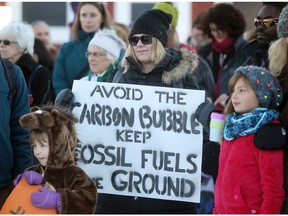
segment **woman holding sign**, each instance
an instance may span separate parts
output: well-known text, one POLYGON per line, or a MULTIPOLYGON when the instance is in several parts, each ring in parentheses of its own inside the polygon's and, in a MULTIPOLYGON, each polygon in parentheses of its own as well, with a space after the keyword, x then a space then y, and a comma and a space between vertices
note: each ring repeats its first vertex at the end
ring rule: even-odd
MULTIPOLYGON (((129 36, 129 45, 126 51, 125 56, 121 64, 122 68, 116 72, 112 81, 122 83, 144 85, 192 89, 198 89, 198 85, 193 73, 197 63, 197 56, 186 50, 164 49, 167 42, 169 26, 172 19, 171 15, 157 9, 152 9, 145 12, 138 17, 134 23, 129 36)), ((99 194, 96 212, 101 213, 172 213, 176 214, 183 213, 196 214, 195 204, 187 202, 143 198, 139 197, 103 194, 99 194)))

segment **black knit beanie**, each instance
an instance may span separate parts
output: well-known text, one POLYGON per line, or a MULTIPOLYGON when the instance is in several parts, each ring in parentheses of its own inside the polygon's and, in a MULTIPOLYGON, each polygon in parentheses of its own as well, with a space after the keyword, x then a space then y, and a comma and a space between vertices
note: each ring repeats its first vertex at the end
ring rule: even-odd
POLYGON ((157 38, 163 45, 165 47, 167 42, 168 36, 168 31, 170 26, 169 26, 172 20, 172 16, 171 15, 166 13, 161 10, 157 9, 152 9, 144 12, 138 16, 133 25, 129 36, 133 36, 135 34, 144 34, 151 35, 157 38))

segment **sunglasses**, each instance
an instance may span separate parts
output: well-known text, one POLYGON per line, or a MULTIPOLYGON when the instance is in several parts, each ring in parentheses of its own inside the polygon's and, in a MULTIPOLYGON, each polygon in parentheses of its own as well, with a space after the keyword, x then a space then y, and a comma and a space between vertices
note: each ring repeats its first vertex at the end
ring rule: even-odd
POLYGON ((142 43, 142 44, 146 45, 150 45, 152 42, 152 40, 153 36, 151 35, 143 35, 139 37, 137 36, 132 36, 128 38, 128 40, 131 46, 136 46, 138 43, 140 39, 142 43))
POLYGON ((4 45, 7 46, 8 46, 14 43, 16 44, 18 42, 14 41, 4 40, 0 40, 0 44, 3 42, 4 45))
POLYGON ((254 20, 254 24, 256 28, 260 26, 260 25, 265 27, 266 29, 270 27, 274 26, 278 23, 279 19, 280 18, 273 18, 259 19, 255 18, 254 20))
POLYGON ((92 57, 97 58, 102 57, 108 55, 104 53, 90 52, 86 52, 85 55, 87 58, 94 56, 92 57))

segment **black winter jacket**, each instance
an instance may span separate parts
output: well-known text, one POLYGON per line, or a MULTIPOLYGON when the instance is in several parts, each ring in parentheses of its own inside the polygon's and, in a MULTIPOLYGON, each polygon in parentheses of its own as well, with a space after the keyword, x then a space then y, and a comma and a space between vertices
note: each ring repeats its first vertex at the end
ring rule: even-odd
MULTIPOLYGON (((133 58, 130 57, 126 58, 130 66, 128 71, 124 72, 119 82, 121 83, 143 85, 169 87, 173 87, 173 83, 180 81, 183 81, 183 88, 188 89, 199 89, 196 78, 192 74, 197 64, 197 57, 190 52, 184 49, 183 50, 167 49, 167 55, 150 73, 142 73, 140 68, 133 58)), ((98 201, 96 211, 96 213, 108 213, 112 214, 119 213, 124 213, 128 214, 131 213, 135 214, 144 213, 178 214, 183 213, 192 214, 196 214, 196 204, 187 202, 153 199, 137 197, 105 194, 98 193, 98 201)))
MULTIPOLYGON (((41 66, 38 70, 33 80, 31 80, 31 90, 33 97, 33 101, 31 105, 30 103, 31 108, 33 106, 39 106, 54 101, 54 91, 52 87, 51 80, 51 74, 49 70, 44 66, 41 66)), ((25 78, 28 89, 29 87, 29 80, 33 70, 39 65, 34 61, 34 60, 31 55, 27 54, 23 54, 18 60, 15 64, 17 64, 21 69, 25 78)))

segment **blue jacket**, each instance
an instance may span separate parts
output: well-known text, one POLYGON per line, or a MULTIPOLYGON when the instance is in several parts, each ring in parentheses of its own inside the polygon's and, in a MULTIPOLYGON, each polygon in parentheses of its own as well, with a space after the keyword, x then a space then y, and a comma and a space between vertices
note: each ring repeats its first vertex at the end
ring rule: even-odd
POLYGON ((83 69, 87 64, 87 73, 83 77, 88 74, 89 69, 88 64, 88 60, 85 55, 88 45, 90 41, 93 37, 95 33, 86 33, 82 31, 78 32, 79 41, 71 41, 63 44, 60 49, 54 66, 52 83, 53 83, 54 90, 56 95, 63 89, 69 88, 70 90, 72 87, 74 79, 80 79, 78 77, 83 69))
POLYGON ((0 63, 0 105, 1 109, 0 114, 0 179, 0 188, 3 188, 9 185, 16 176, 21 173, 27 168, 33 164, 33 159, 29 136, 29 130, 22 127, 19 123, 19 118, 23 115, 30 112, 30 107, 28 99, 28 92, 26 83, 23 75, 21 70, 18 66, 14 65, 14 69, 17 75, 17 90, 12 103, 10 105, 10 101, 7 97, 10 91, 9 85, 5 75, 3 66, 0 63))

